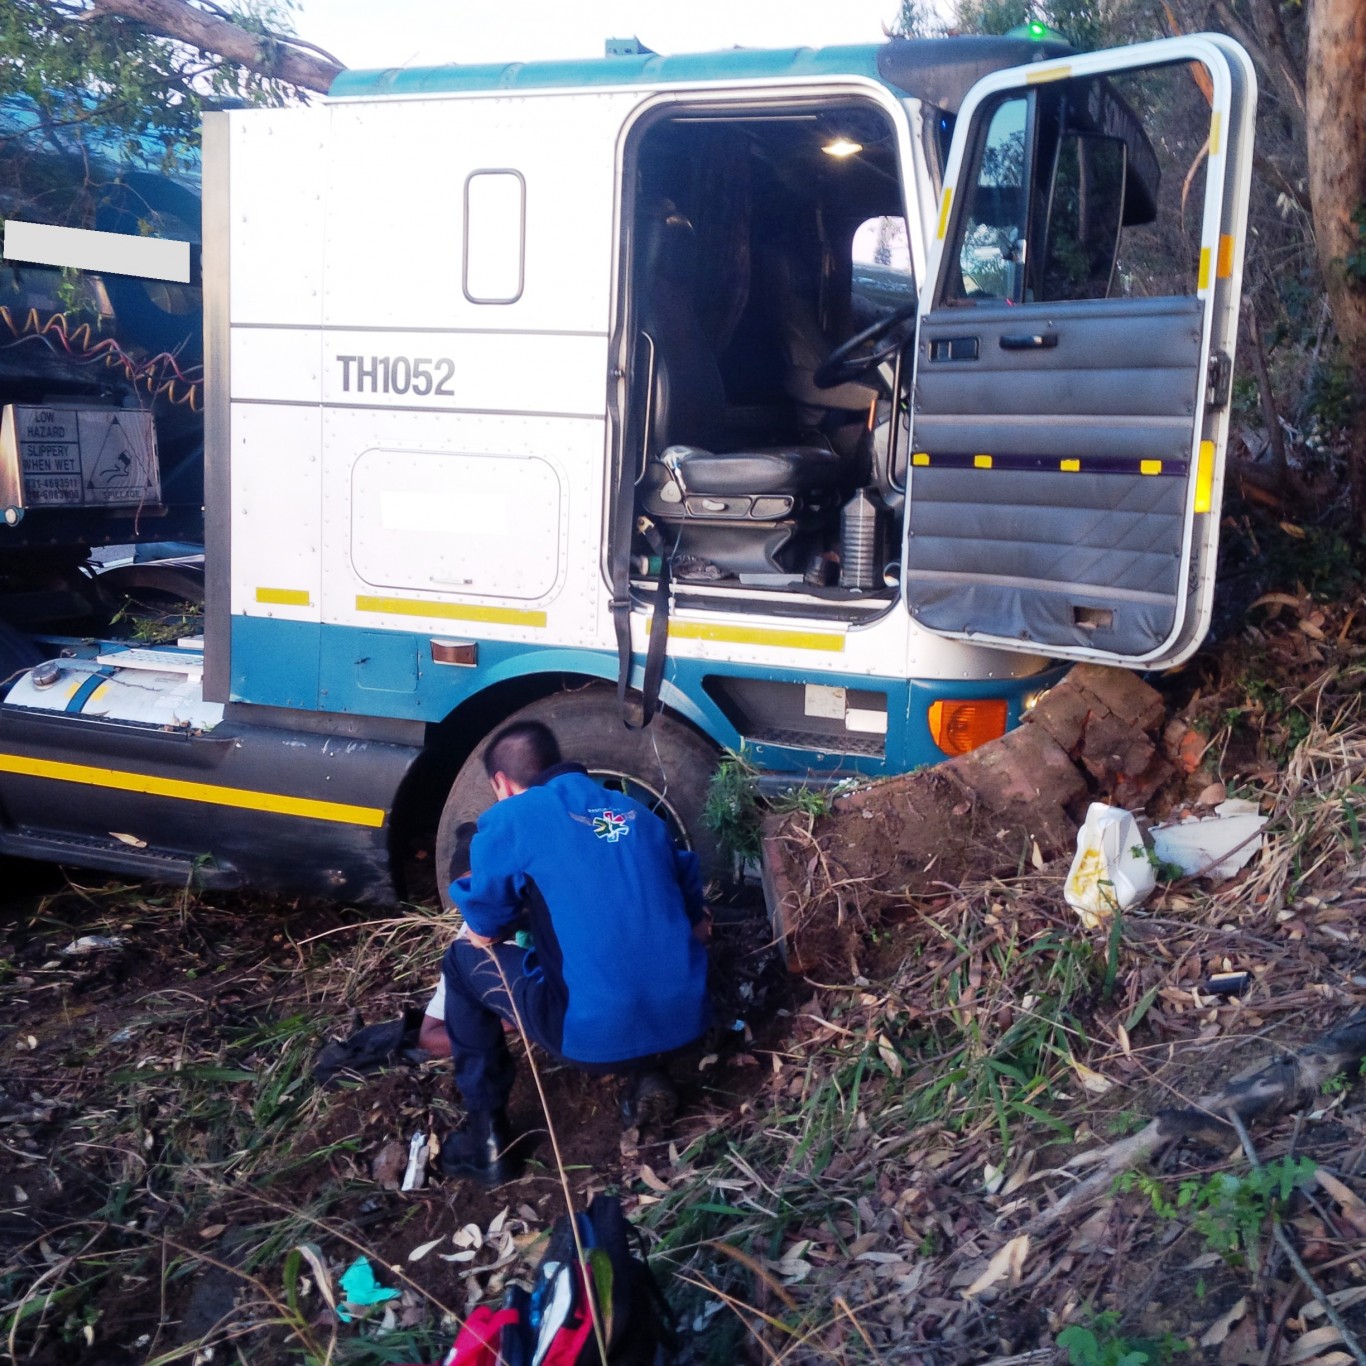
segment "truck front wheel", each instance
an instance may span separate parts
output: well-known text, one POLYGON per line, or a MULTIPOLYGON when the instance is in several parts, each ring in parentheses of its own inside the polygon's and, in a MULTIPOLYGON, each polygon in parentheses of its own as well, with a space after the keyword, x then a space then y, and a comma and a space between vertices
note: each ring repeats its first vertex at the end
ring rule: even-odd
POLYGON ((435 864, 442 905, 449 906, 449 881, 464 870, 451 868, 459 825, 476 818, 494 799, 482 762, 489 740, 506 724, 531 719, 547 725, 557 738, 565 761, 579 762, 608 789, 624 792, 652 809, 668 823, 677 840, 700 854, 705 878, 716 868, 715 839, 702 820, 708 784, 719 756, 711 743, 676 718, 661 714, 643 731, 629 731, 622 723, 614 692, 592 686, 543 698, 514 713, 480 741, 459 770, 443 808, 437 835, 435 864))

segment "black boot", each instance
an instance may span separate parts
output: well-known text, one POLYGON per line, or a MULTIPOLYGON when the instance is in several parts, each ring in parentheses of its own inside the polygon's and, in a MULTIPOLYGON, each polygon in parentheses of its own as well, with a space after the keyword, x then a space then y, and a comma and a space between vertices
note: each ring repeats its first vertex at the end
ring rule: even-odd
POLYGON ((437 1165, 442 1174, 448 1177, 472 1177, 484 1186, 490 1187, 502 1184, 514 1178, 520 1165, 510 1151, 512 1137, 505 1110, 495 1112, 470 1111, 464 1126, 448 1135, 441 1144, 437 1165))
POLYGON ((678 1107, 678 1095, 668 1075, 661 1068, 653 1068, 629 1075, 623 1087, 620 1106, 623 1125, 628 1128, 648 1127, 662 1129, 672 1122, 678 1107))

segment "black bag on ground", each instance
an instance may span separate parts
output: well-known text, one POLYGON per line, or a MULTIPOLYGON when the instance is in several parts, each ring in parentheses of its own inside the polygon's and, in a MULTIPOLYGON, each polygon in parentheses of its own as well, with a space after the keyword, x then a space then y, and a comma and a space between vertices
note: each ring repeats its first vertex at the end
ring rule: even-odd
POLYGON ((410 1006, 399 1019, 386 1021, 361 1028, 344 1040, 327 1042, 317 1053, 312 1071, 313 1078, 318 1085, 328 1086, 343 1074, 360 1075, 398 1064, 417 1065, 427 1060, 428 1054, 416 1045, 424 1014, 420 1008, 410 1006))
MULTIPOLYGON (((599 1194, 594 1197, 586 1211, 573 1216, 588 1264, 606 1345, 608 1366, 666 1366, 673 1358, 675 1342, 673 1315, 649 1267, 635 1249, 640 1237, 625 1218, 618 1197, 599 1194)), ((557 1219, 533 1285, 529 1310, 538 1346, 548 1341, 547 1325, 553 1322, 556 1306, 564 1303, 568 1270, 579 1268, 570 1215, 557 1219)), ((590 1320, 582 1348, 573 1359, 573 1366, 602 1366, 599 1344, 590 1320)), ((532 1366, 541 1366, 541 1361, 533 1351, 532 1366)), ((543 1366, 553 1366, 548 1352, 543 1366)))

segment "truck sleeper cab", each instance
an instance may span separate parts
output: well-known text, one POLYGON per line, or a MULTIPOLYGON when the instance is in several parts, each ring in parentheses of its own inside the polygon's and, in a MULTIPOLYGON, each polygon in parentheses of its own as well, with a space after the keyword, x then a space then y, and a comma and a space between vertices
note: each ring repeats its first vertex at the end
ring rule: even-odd
POLYGON ((744 748, 764 772, 796 778, 905 771, 998 735, 1068 658, 1153 667, 1186 657, 1208 626, 1255 91, 1245 55, 1229 40, 1203 35, 1088 56, 1019 39, 959 39, 787 54, 735 54, 343 75, 324 105, 212 115, 205 127, 206 595, 202 649, 120 662, 115 645, 66 640, 67 670, 111 669, 100 724, 29 671, 0 705, 0 850, 39 852, 77 820, 86 861, 129 868, 142 854, 112 831, 223 878, 380 900, 393 897, 399 850, 438 815, 438 883, 458 824, 486 802, 480 744, 512 714, 548 719, 573 757, 658 804, 698 843, 705 784, 720 748, 744 748), (135 668, 183 684, 187 652, 202 671, 158 748, 112 695, 135 668), (624 678, 629 711, 658 697, 664 713, 642 731, 625 727, 614 686, 624 678))

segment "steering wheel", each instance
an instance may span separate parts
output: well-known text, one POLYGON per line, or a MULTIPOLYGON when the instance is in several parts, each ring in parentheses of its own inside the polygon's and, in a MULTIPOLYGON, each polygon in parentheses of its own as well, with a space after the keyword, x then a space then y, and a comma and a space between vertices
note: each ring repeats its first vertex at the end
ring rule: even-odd
POLYGON ((893 357, 905 342, 904 323, 915 318, 918 308, 918 303, 912 300, 838 345, 814 371, 811 379, 818 388, 832 388, 855 381, 893 357))

